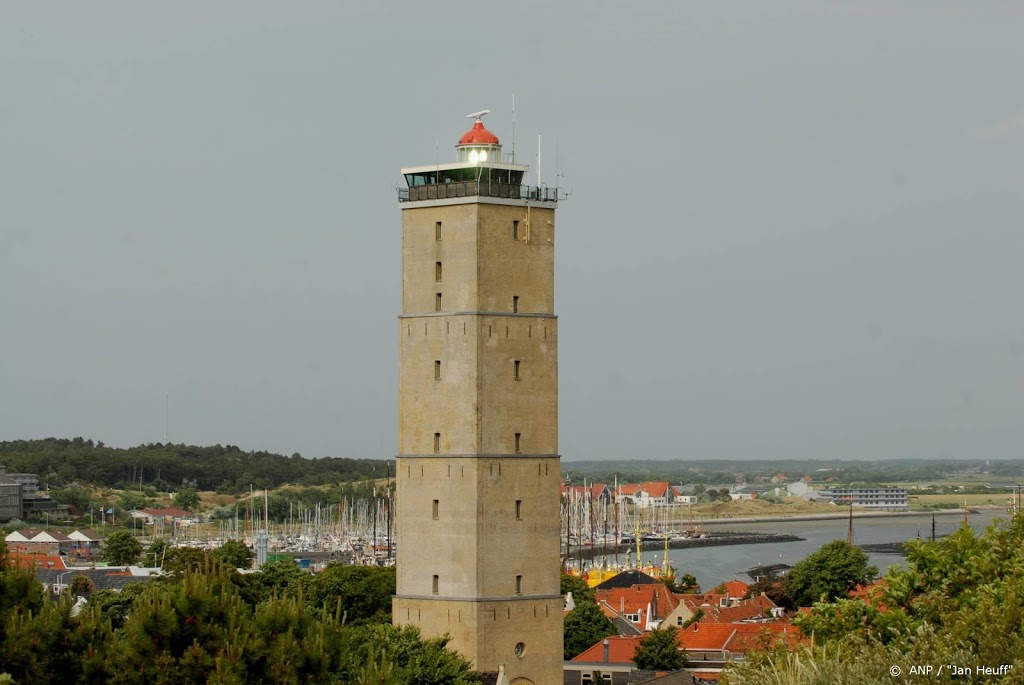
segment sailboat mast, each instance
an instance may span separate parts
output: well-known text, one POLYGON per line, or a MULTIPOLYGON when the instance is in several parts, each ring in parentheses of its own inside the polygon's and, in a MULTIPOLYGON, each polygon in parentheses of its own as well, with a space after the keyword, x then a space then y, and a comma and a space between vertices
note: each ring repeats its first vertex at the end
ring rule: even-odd
POLYGON ((616 569, 618 569, 619 561, 620 529, 619 531, 619 488, 616 474, 615 479, 614 512, 615 522, 615 539, 614 544, 616 569))

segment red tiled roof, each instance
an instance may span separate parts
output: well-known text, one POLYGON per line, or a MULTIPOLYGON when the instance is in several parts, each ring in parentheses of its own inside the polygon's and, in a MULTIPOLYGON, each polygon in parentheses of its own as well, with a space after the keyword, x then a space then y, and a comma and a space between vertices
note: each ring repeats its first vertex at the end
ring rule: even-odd
POLYGON ((641 487, 643 491, 647 493, 651 497, 665 497, 670 484, 667 482, 644 482, 641 487))
POLYGON ((727 594, 711 593, 706 593, 702 594, 690 594, 678 595, 679 599, 687 605, 692 610, 702 609, 706 612, 709 607, 719 607, 722 599, 728 599, 727 594))
MULTIPOLYGON (((636 649, 642 637, 636 636, 612 636, 607 638, 609 645, 609 655, 607 663, 622 664, 632 664, 636 649)), ((572 661, 587 662, 605 662, 603 639, 572 659, 572 661)))
POLYGON ((561 496, 571 495, 578 497, 588 496, 592 499, 599 499, 607 489, 606 485, 598 483, 591 484, 586 486, 580 485, 574 485, 570 486, 563 483, 561 487, 561 496))
POLYGON ((679 632, 679 642, 685 649, 715 651, 726 649, 732 652, 743 652, 783 643, 790 648, 807 641, 796 627, 787 621, 764 623, 706 623, 702 621, 679 632))
POLYGON ((734 606, 724 607, 715 607, 706 610, 702 621, 718 623, 732 623, 757 618, 764 618, 776 605, 771 599, 764 595, 743 601, 734 606))
POLYGON ((737 630, 734 624, 722 624, 697 622, 686 628, 679 631, 678 640, 682 647, 689 650, 722 650, 737 630))
POLYGON ((627 495, 632 495, 640 491, 643 487, 639 484, 621 484, 618 489, 620 494, 627 495))
POLYGON ((809 638, 805 638, 797 627, 788 621, 784 622, 733 624, 737 632, 727 644, 727 648, 733 652, 743 652, 762 649, 782 645, 791 648, 803 643, 809 643, 809 638))
POLYGON ((599 603, 604 602, 608 604, 612 610, 622 613, 641 613, 641 625, 649 618, 646 613, 657 595, 657 615, 663 618, 679 605, 679 598, 671 593, 665 585, 660 583, 634 585, 628 588, 595 589, 595 597, 599 603))
POLYGON ((66 565, 62 557, 54 555, 53 556, 40 553, 13 551, 8 551, 6 556, 8 565, 12 568, 35 569, 66 570, 66 565))
POLYGON ((726 591, 730 598, 740 598, 744 597, 749 589, 749 585, 741 581, 733 579, 723 584, 726 591))
POLYGON ((886 585, 885 579, 879 579, 865 586, 859 585, 853 590, 849 591, 849 597, 867 600, 876 596, 883 591, 886 585))

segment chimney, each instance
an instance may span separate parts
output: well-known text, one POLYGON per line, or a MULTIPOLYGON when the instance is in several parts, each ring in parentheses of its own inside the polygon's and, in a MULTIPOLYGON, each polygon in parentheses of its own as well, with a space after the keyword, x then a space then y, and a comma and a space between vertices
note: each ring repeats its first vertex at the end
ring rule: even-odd
POLYGON ((610 642, 606 637, 603 642, 603 657, 604 663, 608 663, 610 656, 610 642))

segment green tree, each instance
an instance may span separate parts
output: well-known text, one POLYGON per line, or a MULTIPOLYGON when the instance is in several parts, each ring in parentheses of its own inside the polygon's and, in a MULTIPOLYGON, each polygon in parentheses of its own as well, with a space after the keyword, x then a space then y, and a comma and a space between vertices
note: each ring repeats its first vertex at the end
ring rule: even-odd
POLYGON ((685 653, 680 649, 677 638, 678 628, 671 626, 661 627, 652 631, 638 643, 633 660, 637 667, 642 670, 673 671, 684 668, 687 663, 685 653))
POLYGON ((841 540, 836 540, 827 544, 798 563, 790 570, 785 582, 788 592, 797 606, 810 606, 824 597, 830 600, 846 597, 857 585, 866 585, 877 575, 878 569, 870 564, 865 552, 841 540))
POLYGON ((71 487, 50 490, 48 494, 54 500, 68 505, 77 515, 88 512, 90 505, 90 494, 87 489, 76 485, 69 486, 71 487))
POLYGON ((561 578, 560 591, 563 597, 568 593, 572 591, 574 602, 595 602, 595 594, 593 589, 589 587, 581 577, 569 574, 562 573, 561 578))
POLYGON ((786 577, 780 578, 766 577, 760 579, 748 587, 744 599, 749 599, 763 593, 778 606, 792 610, 797 608, 797 605, 789 593, 789 587, 786 577))
POLYGON ((81 574, 83 575, 75 575, 70 584, 69 589, 72 596, 77 596, 88 595, 95 591, 95 585, 88 575, 81 574))
POLYGON ((183 488, 174 495, 174 503, 176 507, 192 512, 198 509, 201 502, 200 497, 196 490, 191 488, 183 488))
POLYGON ((226 654, 229 665, 226 670, 236 676, 240 666, 237 662, 248 652, 249 625, 252 617, 251 608, 239 601, 233 590, 227 572, 207 575, 187 573, 177 582, 165 584, 151 583, 136 600, 124 623, 120 648, 107 651, 107 664, 113 685, 142 685, 146 683, 162 683, 172 685, 207 682, 216 671, 218 658, 224 656, 228 645, 236 645, 236 650, 226 654))
POLYGON ((356 685, 398 685, 398 681, 394 673, 395 669, 394 664, 387 660, 386 655, 377 655, 371 652, 366 660, 366 664, 357 672, 355 680, 356 685))
POLYGON ((243 540, 232 539, 227 541, 220 547, 213 550, 210 554, 211 558, 221 562, 231 568, 237 569, 239 568, 246 569, 250 567, 254 555, 243 540))
POLYGON ((269 561, 261 566, 260 573, 247 576, 255 579, 260 585, 265 597, 275 593, 281 595, 293 595, 297 594, 303 580, 312 578, 309 573, 302 570, 294 560, 290 558, 269 561))
POLYGON ((564 617, 563 650, 565 659, 572 659, 599 641, 617 632, 612 622, 600 609, 595 603, 587 601, 581 601, 564 617))
POLYGON ((349 624, 390 622, 392 596, 396 591, 395 569, 369 566, 348 566, 333 562, 310 579, 306 592, 306 600, 312 608, 331 613, 340 605, 349 624))
POLYGON ((177 576, 181 576, 187 572, 198 573, 203 571, 207 568, 209 561, 209 554, 202 549, 187 547, 169 547, 164 555, 163 568, 164 572, 177 576))
POLYGON ((700 587, 695 576, 689 574, 685 574, 678 577, 669 576, 662 578, 662 582, 667 586, 672 593, 677 594, 700 594, 700 587))
POLYGON ((397 627, 385 623, 356 626, 345 630, 344 639, 349 649, 338 672, 342 682, 358 682, 359 674, 370 659, 376 659, 395 668, 390 676, 397 685, 468 685, 479 683, 479 678, 474 674, 465 658, 447 648, 448 637, 423 639, 417 628, 409 626, 397 627))
POLYGON ((156 538, 150 544, 146 552, 144 563, 146 567, 161 567, 168 547, 167 542, 162 538, 156 538))
POLYGON ((147 589, 147 584, 140 582, 129 584, 119 591, 111 590, 99 590, 93 593, 89 599, 90 607, 97 611, 99 619, 103 621, 109 621, 113 629, 118 629, 122 627, 135 602, 147 589))
POLYGON ((120 495, 118 499, 118 507, 125 512, 129 511, 138 510, 146 507, 148 502, 147 498, 138 493, 130 492, 125 492, 120 495))
MULTIPOLYGON (((820 602, 793 621, 806 636, 814 635, 815 647, 748 655, 747 664, 731 669, 726 679, 732 685, 768 685, 782 682, 798 685, 813 685, 836 682, 852 685, 875 683, 892 665, 923 664, 1008 664, 1011 676, 1001 679, 1009 683, 1024 665, 1024 515, 1018 515, 1008 524, 994 525, 979 536, 966 527, 937 542, 909 541, 906 566, 890 570, 874 594, 867 599, 840 599, 834 603, 820 602)), ((938 685, 954 685, 961 682, 990 682, 983 676, 974 680, 947 671, 930 675, 929 682, 938 685)))
POLYGON ((122 566, 133 564, 138 559, 142 552, 142 544, 126 529, 114 532, 107 536, 103 542, 102 559, 111 565, 122 566))

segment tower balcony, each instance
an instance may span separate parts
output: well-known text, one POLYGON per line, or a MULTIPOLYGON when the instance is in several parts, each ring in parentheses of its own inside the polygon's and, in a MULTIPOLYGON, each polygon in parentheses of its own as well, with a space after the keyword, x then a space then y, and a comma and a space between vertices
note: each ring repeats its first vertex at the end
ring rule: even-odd
POLYGON ((470 197, 489 197, 520 200, 530 200, 544 202, 556 202, 560 199, 566 199, 566 195, 557 188, 532 186, 500 182, 484 179, 478 180, 448 182, 439 184, 414 185, 410 187, 398 188, 398 199, 400 203, 433 200, 439 200, 470 197))

